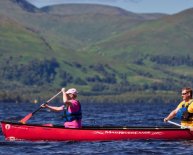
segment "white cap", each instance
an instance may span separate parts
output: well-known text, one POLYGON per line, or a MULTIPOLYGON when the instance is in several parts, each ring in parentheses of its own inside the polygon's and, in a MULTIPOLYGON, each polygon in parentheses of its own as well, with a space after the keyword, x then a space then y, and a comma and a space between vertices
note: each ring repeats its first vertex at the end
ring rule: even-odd
POLYGON ((78 93, 76 89, 75 88, 71 88, 67 90, 66 93, 67 94, 77 94, 78 93))

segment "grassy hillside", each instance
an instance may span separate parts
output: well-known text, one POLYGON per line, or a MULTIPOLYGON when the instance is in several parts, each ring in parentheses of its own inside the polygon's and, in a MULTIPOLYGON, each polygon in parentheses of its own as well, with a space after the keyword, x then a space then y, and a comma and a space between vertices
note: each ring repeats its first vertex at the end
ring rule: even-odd
POLYGON ((193 10, 189 10, 189 11, 178 14, 171 16, 163 17, 162 19, 154 21, 142 23, 142 24, 135 26, 135 28, 131 29, 108 40, 103 42, 98 43, 91 47, 91 49, 103 50, 104 53, 110 56, 114 56, 127 59, 129 57, 133 59, 133 56, 141 52, 141 55, 137 56, 152 54, 153 55, 166 55, 171 56, 176 55, 181 56, 185 54, 189 54, 192 55, 192 52, 190 52, 192 48, 191 39, 192 41, 192 33, 193 33, 191 29, 193 25, 191 21, 193 17, 188 15, 193 12, 193 10), (122 53, 126 53, 128 57, 121 57, 122 53))
MULTIPOLYGON (((192 16, 193 10, 191 9, 172 16, 163 17, 163 18, 155 21, 147 22, 143 23, 128 31, 118 35, 103 42, 98 43, 90 47, 88 50, 96 53, 100 51, 102 54, 115 59, 123 61, 128 66, 132 66, 132 69, 139 72, 143 72, 149 76, 153 83, 153 79, 154 80, 165 82, 164 80, 168 78, 175 80, 174 86, 178 83, 183 86, 188 85, 192 86, 192 76, 190 68, 192 66, 193 56, 192 50, 193 46, 191 43, 193 33, 192 28, 193 25, 192 20, 192 16), (189 79, 184 83, 182 78, 189 79), (133 65, 134 64, 141 67, 134 68, 133 65), (184 71, 186 73, 184 76, 184 71)), ((130 81, 133 82, 133 80, 130 81)))
POLYGON ((190 71, 193 65, 192 44, 192 10, 187 10, 178 14, 170 16, 158 14, 136 14, 114 7, 95 5, 60 5, 39 9, 35 8, 23 0, 9 0, 5 1, 0 1, 0 56, 1 63, 0 68, 0 80, 1 87, 0 100, 9 101, 31 101, 37 97, 40 101, 62 87, 78 87, 81 99, 88 102, 148 102, 168 102, 176 100, 177 93, 183 86, 192 86, 193 75, 190 71))

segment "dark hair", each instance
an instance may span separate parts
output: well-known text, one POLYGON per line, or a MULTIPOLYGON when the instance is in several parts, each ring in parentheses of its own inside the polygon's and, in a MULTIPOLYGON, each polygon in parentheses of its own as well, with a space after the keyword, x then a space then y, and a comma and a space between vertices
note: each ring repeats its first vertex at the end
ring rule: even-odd
POLYGON ((188 87, 186 87, 181 90, 186 90, 187 93, 190 93, 190 97, 192 98, 192 89, 188 87))

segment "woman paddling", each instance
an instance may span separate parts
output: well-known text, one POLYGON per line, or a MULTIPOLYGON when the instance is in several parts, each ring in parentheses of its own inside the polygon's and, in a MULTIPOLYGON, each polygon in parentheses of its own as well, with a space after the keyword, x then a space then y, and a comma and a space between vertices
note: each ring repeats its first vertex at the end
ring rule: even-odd
POLYGON ((166 122, 170 120, 176 116, 181 119, 181 125, 184 126, 193 127, 193 104, 192 93, 192 89, 190 88, 183 88, 182 91, 182 99, 183 99, 177 107, 177 108, 172 111, 165 119, 164 117, 164 122, 166 122))
POLYGON ((63 94, 63 99, 64 105, 58 107, 54 106, 51 106, 47 104, 43 104, 42 107, 44 108, 48 108, 53 111, 59 112, 64 110, 64 126, 67 128, 80 128, 82 125, 81 121, 82 119, 81 105, 79 101, 77 99, 77 93, 78 93, 76 89, 75 88, 71 88, 66 91, 65 92, 65 88, 62 88, 61 90, 63 94))

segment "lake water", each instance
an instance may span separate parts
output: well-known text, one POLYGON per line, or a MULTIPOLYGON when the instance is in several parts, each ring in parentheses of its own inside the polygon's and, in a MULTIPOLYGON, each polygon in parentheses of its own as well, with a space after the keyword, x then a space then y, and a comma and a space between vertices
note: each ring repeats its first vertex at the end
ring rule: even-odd
MULTIPOLYGON (((155 155, 186 154, 192 154, 193 150, 193 141, 172 141, 150 140, 136 140, 120 141, 98 142, 31 142, 27 141, 19 142, 18 141, 12 142, 5 141, 1 131, 0 132, 0 154, 5 155, 22 155, 26 154, 33 155, 52 155, 50 154, 59 155, 66 154, 77 155, 81 154, 88 155, 97 155, 101 154, 106 155, 150 155, 155 155)), ((83 125, 112 125, 135 126, 171 126, 167 123, 163 123, 163 118, 177 105, 173 104, 115 104, 82 104, 83 116, 83 125)), ((14 119, 19 120, 28 114, 36 110, 40 105, 28 104, 4 103, 0 103, 0 120, 10 118, 14 119)), ((27 123, 49 123, 62 124, 62 113, 56 113, 43 109, 35 114, 27 123)), ((176 119, 172 121, 178 122, 176 119)))

